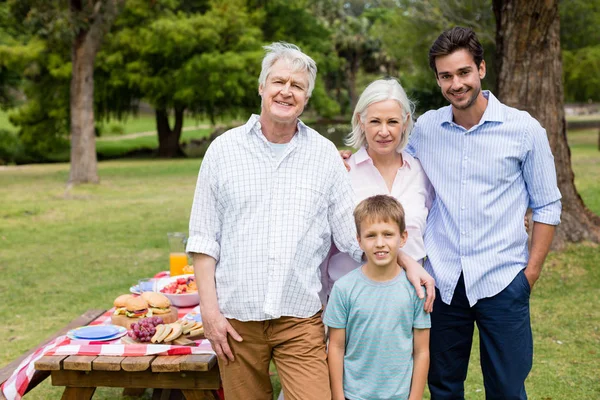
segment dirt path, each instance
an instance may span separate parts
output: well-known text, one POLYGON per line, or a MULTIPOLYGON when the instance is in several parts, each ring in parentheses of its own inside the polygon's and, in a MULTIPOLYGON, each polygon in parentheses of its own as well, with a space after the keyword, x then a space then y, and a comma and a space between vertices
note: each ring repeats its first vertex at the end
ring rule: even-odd
MULTIPOLYGON (((140 137, 151 136, 157 135, 157 131, 147 131, 145 132, 139 132, 121 135, 108 136, 104 137, 99 137, 95 139, 98 141, 105 141, 103 142, 117 141, 125 139, 132 139, 140 137)), ((213 126, 209 124, 202 124, 195 126, 190 126, 182 128, 182 131, 188 131, 200 129, 207 129, 213 126)))

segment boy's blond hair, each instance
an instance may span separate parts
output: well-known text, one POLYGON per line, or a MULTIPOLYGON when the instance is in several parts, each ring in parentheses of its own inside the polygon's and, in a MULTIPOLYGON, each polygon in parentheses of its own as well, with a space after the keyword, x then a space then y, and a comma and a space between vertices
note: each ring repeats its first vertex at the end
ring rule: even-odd
POLYGON ((354 217, 358 235, 360 235, 360 226, 362 222, 367 221, 375 222, 376 221, 383 221, 387 222, 391 221, 397 224, 401 233, 406 230, 405 223, 405 213, 401 203, 392 196, 384 195, 376 195, 365 199, 358 204, 354 211, 354 217))

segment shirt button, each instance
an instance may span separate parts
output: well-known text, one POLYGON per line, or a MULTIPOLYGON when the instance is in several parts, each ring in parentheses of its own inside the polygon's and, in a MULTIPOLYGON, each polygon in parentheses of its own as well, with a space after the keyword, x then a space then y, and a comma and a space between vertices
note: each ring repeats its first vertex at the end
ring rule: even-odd
POLYGON ((460 233, 463 235, 464 235, 467 233, 464 231, 460 233))
POLYGON ((464 156, 464 160, 467 160, 469 158, 466 156, 464 156))
POLYGON ((465 206, 461 206, 461 210, 465 210, 466 207, 465 206))
POLYGON ((463 180, 462 183, 464 186, 466 184, 466 180, 463 180))

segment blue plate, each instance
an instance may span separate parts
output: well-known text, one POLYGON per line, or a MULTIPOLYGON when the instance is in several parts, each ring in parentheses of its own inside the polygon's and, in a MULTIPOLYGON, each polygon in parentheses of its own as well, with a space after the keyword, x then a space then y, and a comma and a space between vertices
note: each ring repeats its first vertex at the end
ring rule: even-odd
POLYGON ((129 288, 131 289, 129 289, 132 294, 141 294, 141 292, 139 286, 140 285, 135 285, 131 287, 129 288))
POLYGON ((112 325, 99 325, 97 326, 88 326, 77 328, 71 331, 72 334, 75 338, 89 340, 95 340, 109 338, 114 336, 120 332, 119 327, 112 325))
POLYGON ((183 317, 183 319, 186 319, 198 322, 202 322, 202 318, 200 313, 196 312, 190 312, 183 317))
POLYGON ((112 341, 119 338, 123 336, 127 333, 127 329, 123 327, 119 326, 117 327, 118 331, 118 332, 114 335, 102 338, 95 339, 89 340, 91 339, 85 339, 75 336, 72 332, 76 330, 72 330, 67 333, 67 337, 73 340, 83 340, 93 342, 95 342, 112 341))

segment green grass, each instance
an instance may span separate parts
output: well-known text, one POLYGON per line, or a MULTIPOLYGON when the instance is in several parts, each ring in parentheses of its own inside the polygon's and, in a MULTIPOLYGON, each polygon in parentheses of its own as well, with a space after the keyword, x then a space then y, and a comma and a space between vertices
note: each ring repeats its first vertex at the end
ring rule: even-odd
POLYGON ((588 207, 597 214, 600 214, 600 159, 599 138, 600 133, 595 129, 590 130, 570 131, 568 134, 568 139, 572 154, 572 165, 575 177, 575 185, 588 207))
MULTIPOLYGON (((99 162, 100 184, 79 186, 66 193, 65 186, 69 171, 69 164, 30 165, 0 169, 0 288, 3 302, 0 313, 0 366, 5 365, 86 310, 92 308, 109 308, 117 295, 127 292, 130 285, 168 267, 167 231, 186 231, 200 159, 179 160, 128 160, 99 162)), ((600 248, 590 244, 577 244, 560 253, 551 253, 541 278, 534 290, 531 303, 535 345, 534 367, 527 383, 530 399, 600 399, 600 355, 600 248)), ((600 155, 593 140, 596 132, 571 134, 573 164, 578 188, 586 204, 596 213, 600 214, 600 155)), ((477 346, 475 342, 466 388, 468 399, 484 399, 477 346)), ((28 395, 28 399, 60 398, 61 388, 51 386, 48 379, 28 395)), ((95 399, 120 398, 120 390, 101 388, 96 392, 95 399)))
MULTIPOLYGON (((128 116, 120 120, 112 119, 104 121, 98 121, 102 131, 101 137, 113 136, 115 134, 111 130, 111 125, 120 125, 123 129, 123 134, 128 134, 142 132, 156 131, 156 120, 154 114, 140 113, 137 115, 128 116)), ((183 125, 184 127, 195 126, 202 124, 207 124, 208 122, 203 119, 198 119, 191 116, 185 116, 183 125)), ((174 123, 174 118, 171 116, 170 121, 172 127, 174 123)))
POLYGON ((8 112, 0 109, 0 130, 3 129, 15 132, 17 131, 17 127, 14 126, 9 120, 8 116, 8 112))
MULTIPOLYGON (((125 155, 127 153, 136 150, 154 150, 158 148, 158 134, 151 134, 153 135, 148 135, 131 138, 122 138, 118 140, 104 140, 100 139, 96 141, 96 149, 99 156, 107 158, 114 158, 125 155)), ((212 131, 211 129, 196 129, 198 130, 183 131, 180 142, 188 141, 191 139, 197 139, 209 136, 212 131)))
POLYGON ((600 119, 600 114, 591 114, 587 115, 574 115, 566 116, 566 120, 569 121, 599 121, 600 119))

